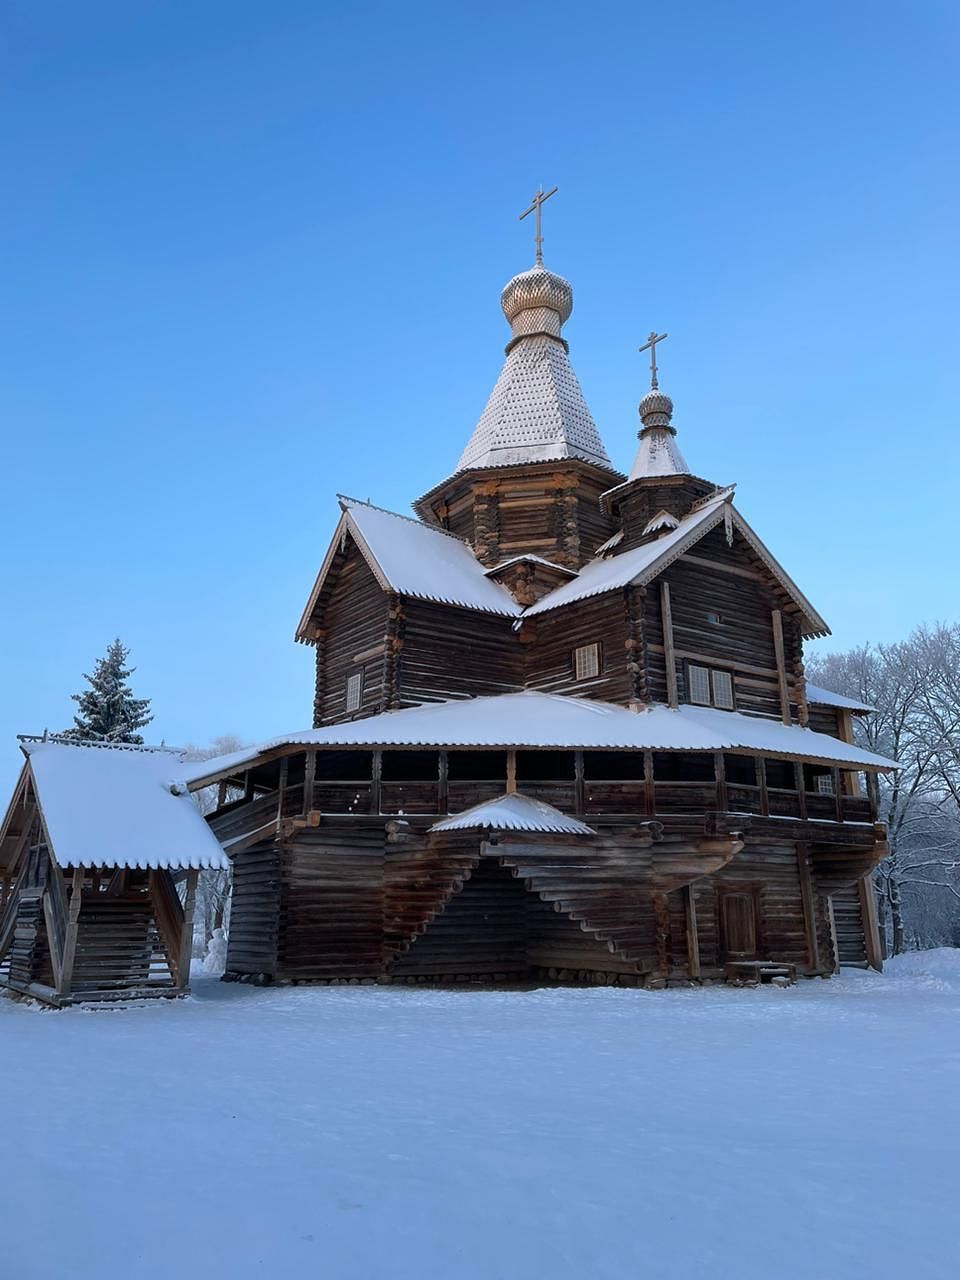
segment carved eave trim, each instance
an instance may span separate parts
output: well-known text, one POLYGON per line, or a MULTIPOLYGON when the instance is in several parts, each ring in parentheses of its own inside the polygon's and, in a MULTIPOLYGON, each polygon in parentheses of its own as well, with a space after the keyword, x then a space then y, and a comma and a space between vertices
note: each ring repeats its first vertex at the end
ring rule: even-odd
POLYGON ((433 506, 450 494, 452 488, 485 481, 497 481, 511 470, 523 471, 525 475, 541 475, 572 467, 585 469, 606 481, 612 479, 626 481, 626 476, 610 467, 578 456, 544 460, 534 463, 506 463, 479 468, 459 470, 415 500, 411 505, 416 514, 427 523, 436 525, 440 523, 433 506))

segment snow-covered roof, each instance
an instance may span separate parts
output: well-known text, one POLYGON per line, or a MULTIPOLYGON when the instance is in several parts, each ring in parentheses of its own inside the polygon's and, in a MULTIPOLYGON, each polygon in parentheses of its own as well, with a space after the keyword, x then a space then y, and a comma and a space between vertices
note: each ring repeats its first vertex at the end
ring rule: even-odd
POLYGON ((613 469, 570 363, 562 340, 540 333, 522 337, 510 347, 494 389, 458 462, 458 472, 496 466, 580 458, 607 469, 613 469))
POLYGON ((191 795, 171 791, 171 781, 184 762, 181 753, 57 741, 26 741, 21 746, 27 757, 40 812, 53 856, 60 866, 99 866, 149 869, 224 868, 230 865, 191 795))
POLYGON ((840 694, 806 682, 806 695, 808 703, 846 709, 856 713, 865 714, 875 712, 876 708, 872 706, 840 694))
POLYGON ((732 489, 726 489, 704 502, 682 519, 677 527, 652 541, 610 557, 594 559, 582 567, 577 578, 556 588, 524 611, 523 617, 534 616, 630 584, 643 585, 654 578, 721 522, 728 521, 731 529, 736 529, 803 613, 805 636, 829 635, 829 627, 732 504, 732 489))
POLYGON ((674 709, 655 704, 637 713, 619 705, 560 695, 526 691, 515 693, 419 705, 358 720, 280 736, 256 747, 182 767, 175 775, 190 787, 249 765, 266 753, 299 746, 331 747, 352 746, 549 749, 703 751, 728 750, 812 760, 859 768, 886 769, 897 767, 896 762, 810 729, 745 714, 689 705, 674 709))
POLYGON ((435 526, 342 495, 339 499, 342 515, 297 629, 297 639, 307 639, 307 628, 335 555, 345 534, 351 535, 383 589, 408 596, 511 617, 519 616, 521 609, 507 590, 489 577, 467 544, 456 536, 435 526))
POLYGON ((577 576, 577 571, 535 554, 526 553, 519 555, 513 556, 500 562, 492 568, 485 570, 486 576, 491 576, 515 564, 522 563, 534 563, 555 570, 571 578, 577 576))
POLYGON ((512 793, 477 805, 463 812, 440 821, 429 829, 433 832, 482 829, 587 835, 597 834, 592 828, 574 818, 570 817, 543 801, 518 793, 512 793))

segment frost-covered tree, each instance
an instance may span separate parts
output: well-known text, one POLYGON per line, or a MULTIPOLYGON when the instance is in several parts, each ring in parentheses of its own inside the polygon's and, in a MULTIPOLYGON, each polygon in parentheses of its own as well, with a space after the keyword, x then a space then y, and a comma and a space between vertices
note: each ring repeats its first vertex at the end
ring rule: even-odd
MULTIPOLYGON (((222 965, 211 953, 218 939, 224 948, 229 925, 232 870, 214 870, 208 869, 200 872, 195 917, 195 943, 213 964, 208 967, 209 972, 222 971, 222 965)), ((246 744, 236 735, 220 735, 205 747, 189 746, 185 748, 187 758, 194 760, 203 760, 237 751, 246 744)), ((195 791, 194 796, 202 813, 209 814, 217 807, 220 788, 215 785, 195 791)))
POLYGON ((135 669, 125 665, 129 653, 118 637, 108 648, 104 657, 98 659, 93 674, 83 674, 91 688, 71 696, 80 708, 74 718, 74 725, 65 731, 64 736, 79 739, 116 743, 142 744, 144 738, 137 732, 153 719, 150 713, 150 699, 136 699, 127 681, 135 669))
POLYGON ((917 628, 907 640, 891 645, 868 645, 843 653, 815 657, 807 663, 808 674, 817 683, 876 707, 875 714, 856 720, 857 741, 866 748, 900 761, 901 770, 884 778, 873 779, 880 817, 887 823, 890 854, 877 868, 876 881, 893 953, 898 955, 908 943, 930 946, 954 941, 960 934, 960 625, 917 628))

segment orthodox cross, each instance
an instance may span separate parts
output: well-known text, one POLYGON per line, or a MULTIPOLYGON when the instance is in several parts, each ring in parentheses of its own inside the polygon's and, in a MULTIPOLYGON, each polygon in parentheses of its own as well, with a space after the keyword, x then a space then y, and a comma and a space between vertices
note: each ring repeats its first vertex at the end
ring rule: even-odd
POLYGON ((537 265, 543 265, 542 242, 543 244, 542 231, 541 206, 544 202, 558 191, 557 185, 545 194, 541 183, 538 190, 534 195, 531 205, 518 217, 521 221, 531 213, 535 213, 535 247, 536 253, 535 260, 537 265))
POLYGON ((651 331, 647 341, 644 345, 638 349, 641 353, 649 349, 650 353, 651 385, 651 389, 658 389, 656 354, 656 344, 669 336, 666 333, 657 335, 656 331, 651 331))

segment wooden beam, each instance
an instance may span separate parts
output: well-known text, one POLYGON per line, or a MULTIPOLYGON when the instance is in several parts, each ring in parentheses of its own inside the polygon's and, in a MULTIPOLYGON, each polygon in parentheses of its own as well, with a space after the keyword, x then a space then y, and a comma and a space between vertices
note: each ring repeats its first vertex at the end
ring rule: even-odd
POLYGON ((317 750, 306 750, 305 755, 305 764, 302 812, 307 814, 312 810, 315 784, 317 750))
POLYGON ((870 967, 878 971, 883 971, 883 952, 879 930, 876 892, 873 882, 872 872, 868 872, 858 883, 858 887, 867 961, 870 967))
POLYGON ((701 965, 698 932, 696 905, 696 891, 695 882, 687 885, 685 892, 686 927, 687 937, 688 963, 691 978, 699 978, 701 974, 701 965))
POLYGON ((177 988, 182 991, 188 989, 193 943, 193 931, 196 890, 199 871, 192 869, 187 873, 186 892, 184 903, 182 929, 177 967, 177 988))
POLYGON ((84 872, 82 867, 75 867, 73 873, 71 892, 65 937, 58 994, 63 995, 69 994, 71 988, 79 926, 79 917, 82 905, 82 892, 84 872))
POLYGON ((516 750, 510 748, 506 753, 506 793, 509 794, 515 793, 517 789, 517 767, 516 750))
POLYGON ((660 587, 660 595, 665 664, 666 670, 666 683, 668 699, 668 705, 672 708, 678 708, 678 691, 676 669, 676 657, 675 653, 669 583, 662 581, 660 587))
POLYGON ((780 609, 773 609, 771 613, 774 644, 777 668, 777 675, 781 707, 781 717, 784 724, 789 726, 792 722, 790 702, 786 671, 782 615, 780 609))
POLYGON ((819 973, 821 968, 816 916, 816 905, 811 874, 809 846, 800 842, 797 846, 797 856, 804 923, 810 969, 819 973))

